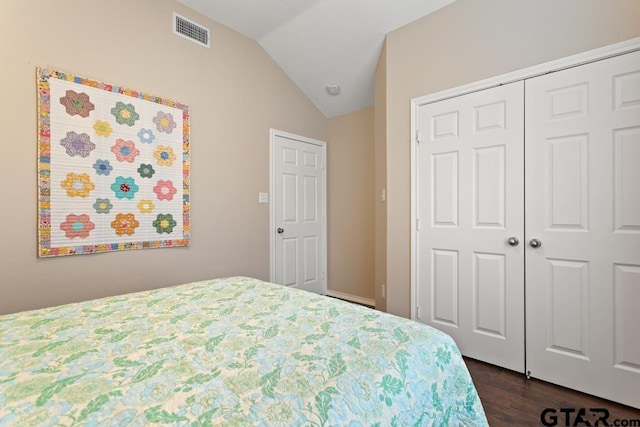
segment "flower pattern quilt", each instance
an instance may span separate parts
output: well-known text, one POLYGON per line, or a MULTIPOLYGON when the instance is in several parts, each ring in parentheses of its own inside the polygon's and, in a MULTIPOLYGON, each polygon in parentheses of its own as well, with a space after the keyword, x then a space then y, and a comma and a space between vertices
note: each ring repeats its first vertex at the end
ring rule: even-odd
POLYGON ((189 110, 186 105, 139 92, 54 70, 38 68, 38 94, 39 256, 44 257, 160 247, 187 246, 189 241, 189 110))
POLYGON ((425 325, 333 299, 248 278, 237 277, 198 282, 179 286, 20 313, 0 316, 0 425, 58 425, 121 426, 168 425, 363 426, 487 426, 483 408, 460 353, 449 336, 425 325))

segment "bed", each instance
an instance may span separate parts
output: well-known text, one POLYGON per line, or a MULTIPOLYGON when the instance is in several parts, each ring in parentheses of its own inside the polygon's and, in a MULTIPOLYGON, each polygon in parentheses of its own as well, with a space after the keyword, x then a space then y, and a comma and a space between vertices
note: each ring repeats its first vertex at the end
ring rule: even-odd
POLYGON ((481 402, 457 347, 449 336, 422 324, 338 300, 245 277, 217 279, 50 308, 0 316, 0 425, 125 425, 138 426, 154 424, 203 426, 212 424, 294 426, 452 425, 477 426, 488 425, 481 402))

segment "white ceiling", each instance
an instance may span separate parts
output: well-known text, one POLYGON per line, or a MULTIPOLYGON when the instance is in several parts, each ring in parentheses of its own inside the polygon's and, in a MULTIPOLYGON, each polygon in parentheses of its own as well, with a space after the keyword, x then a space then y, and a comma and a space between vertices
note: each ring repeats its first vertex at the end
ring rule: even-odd
POLYGON ((257 41, 322 112, 327 117, 338 116, 373 105, 374 76, 377 63, 386 33, 405 25, 455 1, 451 0, 177 0, 198 12, 257 41), (338 84, 341 88, 341 95, 331 96, 326 91, 326 84, 338 84))

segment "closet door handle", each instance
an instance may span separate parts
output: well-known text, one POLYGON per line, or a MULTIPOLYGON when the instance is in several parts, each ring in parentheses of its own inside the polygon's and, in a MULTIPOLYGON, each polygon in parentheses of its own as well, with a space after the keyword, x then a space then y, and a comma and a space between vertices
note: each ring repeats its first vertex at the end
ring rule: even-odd
POLYGON ((284 233, 284 229, 282 228, 277 228, 277 233, 280 234, 284 233))
POLYGON ((519 245, 519 240, 518 238, 514 236, 515 237, 510 237, 507 242, 510 246, 514 246, 514 247, 519 245))
POLYGON ((533 238, 535 239, 531 239, 529 243, 531 247, 535 248, 539 248, 542 244, 540 240, 533 238))

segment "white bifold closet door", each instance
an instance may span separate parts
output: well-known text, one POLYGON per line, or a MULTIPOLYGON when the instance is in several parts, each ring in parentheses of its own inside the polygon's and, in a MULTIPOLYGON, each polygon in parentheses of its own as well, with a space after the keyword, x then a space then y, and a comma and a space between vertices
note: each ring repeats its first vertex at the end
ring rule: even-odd
POLYGON ((542 245, 534 248, 528 244, 526 249, 527 367, 532 376, 640 408, 640 51, 526 80, 526 192, 526 227, 528 243, 537 238, 542 245))
POLYGON ((419 310, 419 320, 446 332, 454 338, 463 354, 524 373, 524 269, 523 246, 510 238, 521 242, 524 236, 524 159, 523 155, 524 83, 518 82, 422 106, 418 113, 420 136, 418 148, 418 182, 417 195, 419 210, 417 299, 419 310))
POLYGON ((419 320, 451 334, 464 355, 521 372, 527 371, 531 376, 639 408, 640 404, 640 52, 634 52, 547 74, 530 79, 420 106, 416 120, 421 137, 417 151, 418 251, 417 290, 419 320), (526 328, 526 368, 525 363, 525 324, 526 328))

